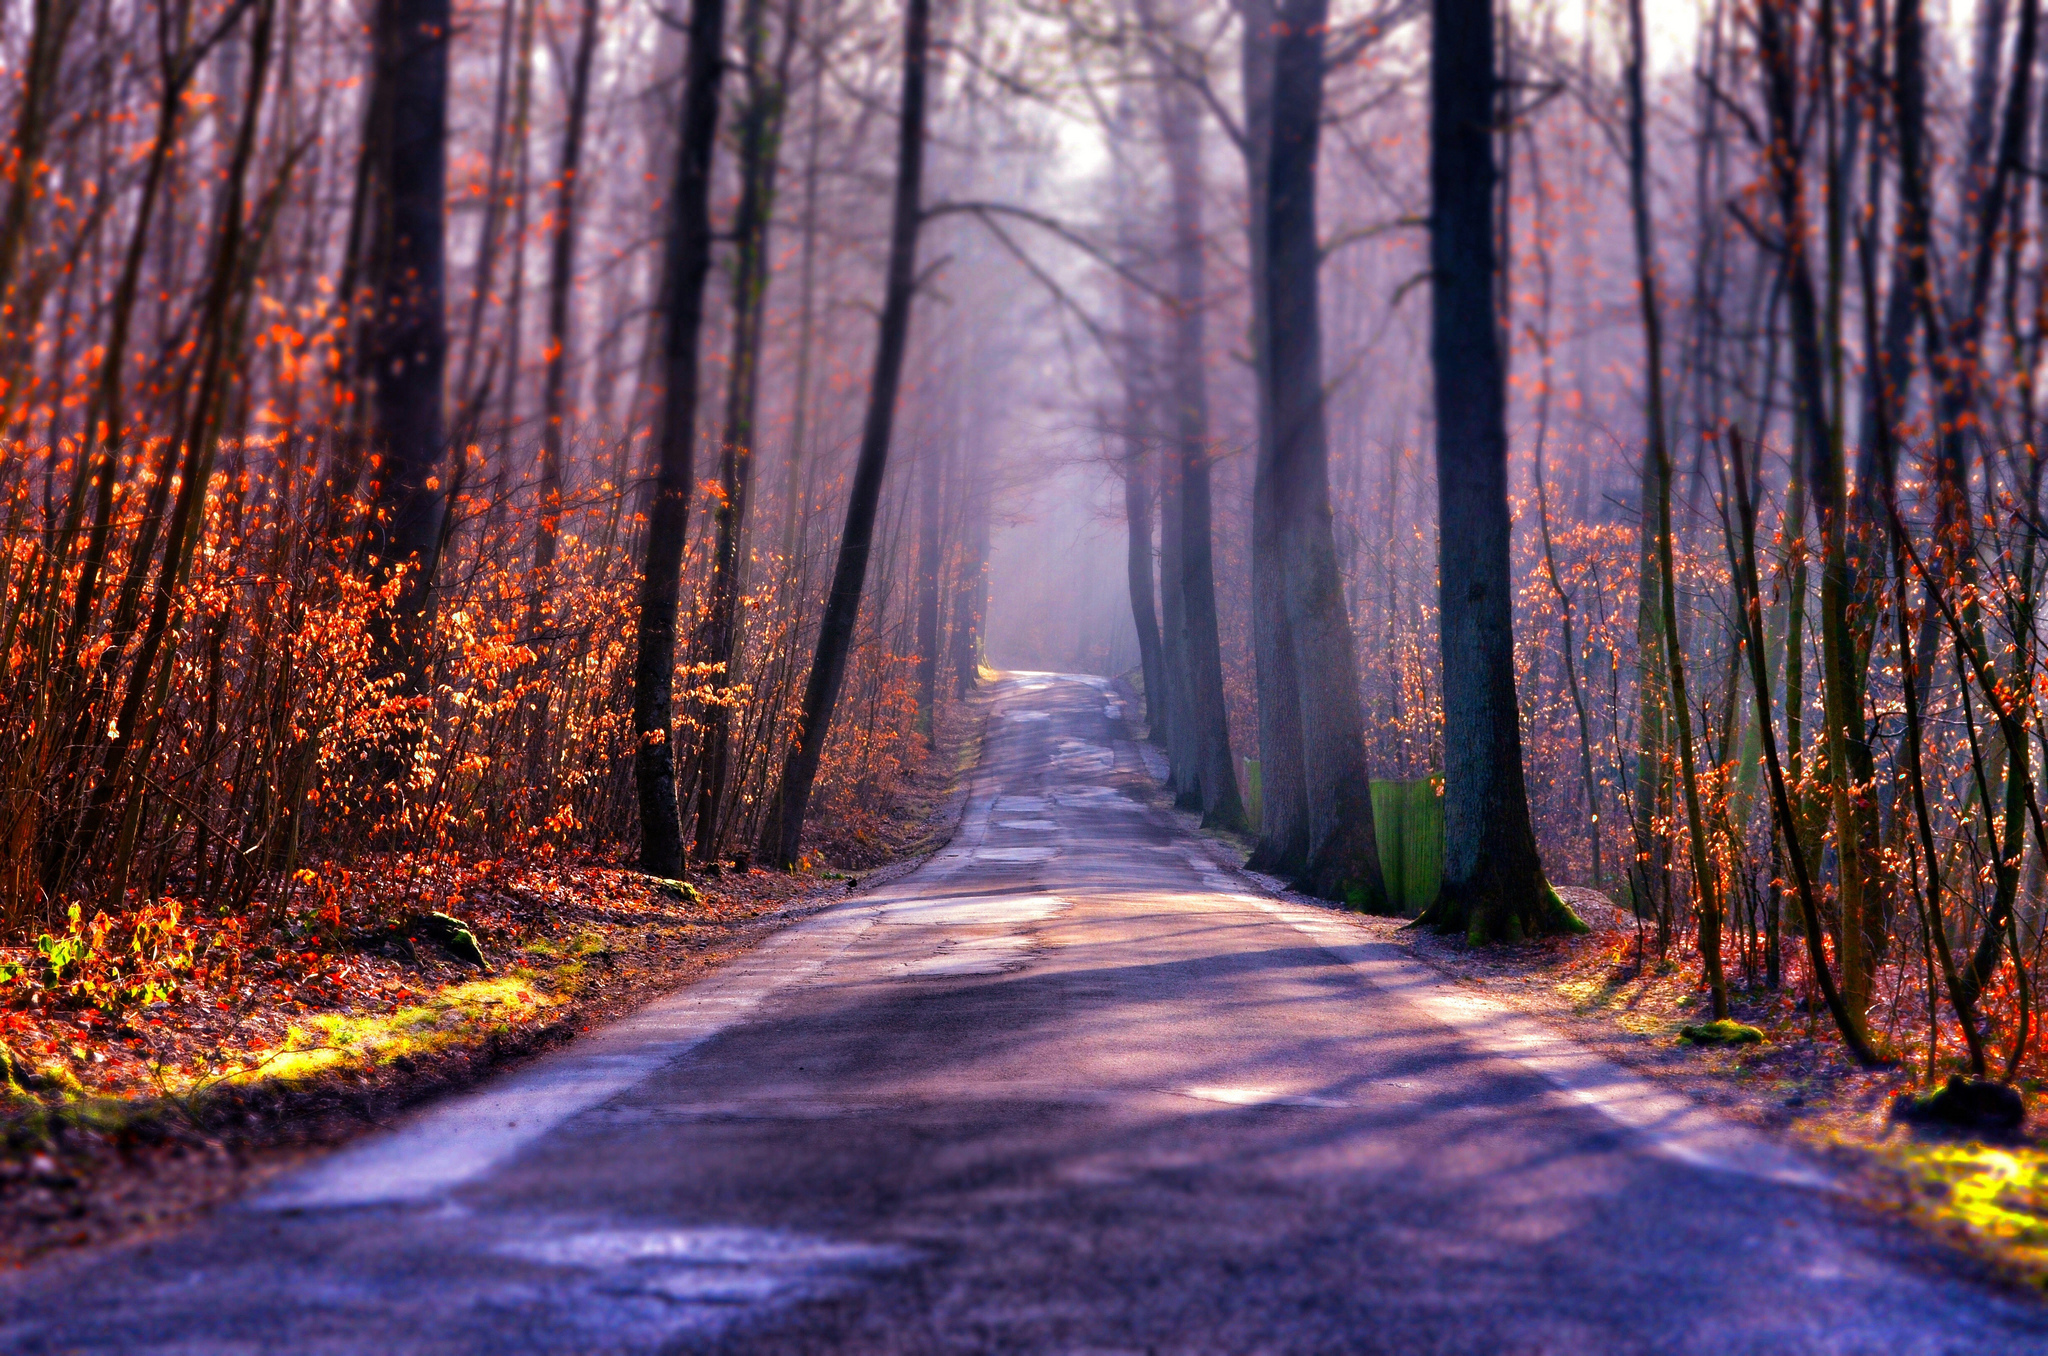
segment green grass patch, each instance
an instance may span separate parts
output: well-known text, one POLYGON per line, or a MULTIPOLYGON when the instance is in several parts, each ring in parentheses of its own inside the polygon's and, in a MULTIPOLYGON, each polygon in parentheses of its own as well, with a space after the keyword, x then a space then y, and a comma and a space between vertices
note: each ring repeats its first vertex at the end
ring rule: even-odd
POLYGON ((562 982, 566 970, 582 967, 574 962, 555 972, 555 993, 540 992, 532 975, 521 972, 455 986, 439 992, 425 1002, 382 1014, 360 1015, 324 1014, 289 1030, 283 1047, 230 1077, 237 1083, 304 1080, 344 1065, 387 1063, 400 1057, 431 1054, 494 1028, 507 1029, 528 1023, 566 1000, 562 982))

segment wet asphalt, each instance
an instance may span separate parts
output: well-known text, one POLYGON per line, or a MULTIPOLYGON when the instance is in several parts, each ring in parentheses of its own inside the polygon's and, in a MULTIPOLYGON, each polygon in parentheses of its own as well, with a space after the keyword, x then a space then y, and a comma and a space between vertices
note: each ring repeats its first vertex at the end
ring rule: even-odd
POLYGON ((56 1259, 0 1281, 0 1353, 40 1353, 1253 1352, 1531 1353, 2048 1352, 2048 1308, 1989 1284, 1941 1248, 1831 1190, 1827 1173, 1443 986, 1335 916, 1270 900, 1150 803, 1150 782, 1115 694, 1099 680, 1024 675, 1003 685, 961 833, 920 870, 795 927, 718 975, 471 1095, 454 1099, 168 1238, 56 1259))

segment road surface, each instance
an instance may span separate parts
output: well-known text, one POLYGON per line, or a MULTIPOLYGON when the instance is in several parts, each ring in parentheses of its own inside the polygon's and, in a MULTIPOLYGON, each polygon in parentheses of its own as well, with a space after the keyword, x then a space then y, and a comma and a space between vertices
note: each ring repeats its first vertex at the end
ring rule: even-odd
POLYGON ((503 1079, 341 1152, 177 1236, 53 1261, 0 1282, 0 1351, 190 1353, 1239 1352, 2048 1352, 2048 1310, 1983 1286, 1937 1248, 1843 1200, 1822 1171, 1440 981, 1336 914, 1267 898, 1156 809, 1120 703, 1101 681, 1025 675, 1001 690, 976 786, 955 843, 913 874, 795 927, 715 976, 503 1079))

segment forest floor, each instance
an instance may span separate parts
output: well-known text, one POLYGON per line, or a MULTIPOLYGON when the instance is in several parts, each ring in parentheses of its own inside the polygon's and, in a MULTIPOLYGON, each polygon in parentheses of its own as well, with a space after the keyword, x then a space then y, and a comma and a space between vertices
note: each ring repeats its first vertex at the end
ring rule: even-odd
POLYGON ((578 862, 358 862, 322 873, 278 922, 258 930, 161 915, 142 941, 75 925, 67 939, 87 953, 53 973, 47 951, 0 951, 0 1265, 21 1265, 46 1252, 160 1231, 246 1191, 312 1154, 387 1124, 407 1108, 472 1084, 686 984, 857 889, 893 877, 946 842, 958 821, 981 741, 985 702, 976 698, 945 709, 937 750, 897 786, 881 814, 820 836, 824 861, 801 874, 711 866, 669 883, 617 866, 578 862), (394 894, 466 923, 488 969, 457 956, 464 946, 393 934, 394 894))

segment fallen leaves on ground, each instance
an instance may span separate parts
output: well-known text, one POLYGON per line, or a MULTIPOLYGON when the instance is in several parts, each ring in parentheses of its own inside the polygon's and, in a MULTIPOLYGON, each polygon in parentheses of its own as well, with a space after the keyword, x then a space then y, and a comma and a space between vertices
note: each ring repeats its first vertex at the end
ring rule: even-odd
POLYGON ((392 937, 381 916, 407 863, 351 873, 361 891, 278 928, 279 941, 246 945, 229 965, 203 922, 196 950, 217 963, 189 967, 173 995, 112 1013, 36 983, 30 970, 0 991, 0 1038, 13 1053, 0 1152, 0 1256, 19 1260, 55 1246, 111 1237, 232 1193, 254 1172, 289 1161, 276 1150, 304 1150, 348 1137, 433 1093, 463 1084, 694 977, 788 922, 845 895, 847 877, 753 871, 694 876, 685 892, 630 871, 594 865, 503 865, 452 873, 445 863, 418 869, 446 880, 432 902, 469 925, 492 969, 486 973, 417 938, 392 937))

